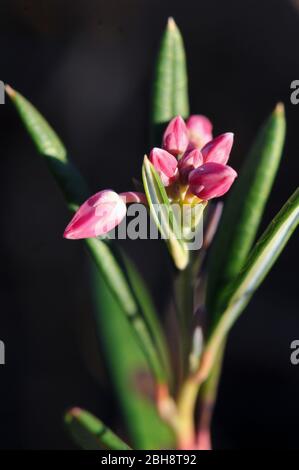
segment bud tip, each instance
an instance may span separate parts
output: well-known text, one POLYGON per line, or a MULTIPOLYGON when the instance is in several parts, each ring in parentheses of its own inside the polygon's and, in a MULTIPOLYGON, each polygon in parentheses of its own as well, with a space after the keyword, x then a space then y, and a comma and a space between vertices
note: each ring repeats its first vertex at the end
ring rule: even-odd
POLYGON ((283 115, 284 113, 284 104, 282 102, 278 102, 276 106, 274 111, 275 113, 275 114, 279 115, 283 115))
POLYGON ((77 407, 75 407, 70 409, 65 413, 64 420, 66 424, 71 424, 73 420, 74 416, 76 418, 78 418, 81 413, 81 409, 77 407))
POLYGON ((15 91, 10 85, 6 84, 5 86, 5 90, 7 94, 11 97, 14 97, 16 93, 15 91))
POLYGON ((177 28, 176 24, 173 18, 174 17, 169 17, 168 20, 168 25, 167 23, 168 30, 173 31, 177 28))

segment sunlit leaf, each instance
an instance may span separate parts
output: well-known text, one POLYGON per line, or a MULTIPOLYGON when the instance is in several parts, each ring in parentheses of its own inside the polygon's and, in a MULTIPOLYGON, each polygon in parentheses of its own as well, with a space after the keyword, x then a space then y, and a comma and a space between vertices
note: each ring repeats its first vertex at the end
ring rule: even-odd
MULTIPOLYGON (((155 347, 155 332, 150 331, 141 311, 140 307, 136 301, 136 296, 119 264, 119 258, 113 243, 96 239, 87 239, 85 243, 103 278, 127 318, 143 352, 157 380, 164 381, 166 374, 160 357, 155 347)), ((15 105, 20 116, 39 152, 46 160, 52 173, 65 196, 69 206, 73 209, 89 195, 86 184, 83 179, 68 161, 65 149, 54 131, 32 104, 21 95, 10 87, 7 87, 7 92, 15 105)))
POLYGON ((154 167, 145 155, 142 171, 143 182, 145 191, 150 209, 151 214, 158 228, 168 247, 170 253, 177 268, 181 270, 187 266, 189 258, 188 248, 182 239, 182 235, 164 187, 154 167))
POLYGON ((236 180, 225 204, 222 218, 211 250, 209 262, 209 271, 207 295, 207 303, 208 311, 214 318, 221 314, 223 293, 227 286, 239 273, 245 261, 254 241, 266 203, 268 199, 279 164, 281 157, 285 135, 285 119, 283 105, 279 104, 263 126, 236 180))
POLYGON ((151 122, 154 127, 154 134, 160 134, 163 127, 173 116, 180 115, 186 118, 189 114, 188 89, 188 84, 186 62, 184 46, 181 34, 177 26, 172 18, 170 18, 162 39, 157 59, 153 85, 152 108, 152 113, 151 122))
POLYGON ((257 242, 251 252, 243 268, 235 280, 228 286, 224 296, 224 310, 211 332, 205 352, 204 363, 204 368, 209 371, 215 359, 217 352, 228 332, 238 317, 242 312, 257 289, 277 259, 284 248, 299 222, 299 189, 297 189, 272 221, 264 233, 257 242))

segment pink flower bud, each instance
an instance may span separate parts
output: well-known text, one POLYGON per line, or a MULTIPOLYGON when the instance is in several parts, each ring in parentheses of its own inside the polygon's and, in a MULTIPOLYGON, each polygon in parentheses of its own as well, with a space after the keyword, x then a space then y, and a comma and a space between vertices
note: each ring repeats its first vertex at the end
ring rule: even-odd
POLYGON ((159 175, 164 186, 168 186, 172 184, 176 180, 178 176, 178 171, 177 167, 178 163, 175 157, 171 154, 165 150, 158 148, 153 148, 150 153, 149 159, 155 168, 159 175))
POLYGON ((140 192, 136 192, 131 191, 127 192, 124 192, 119 194, 119 195, 121 198, 125 203, 125 204, 134 203, 139 203, 147 205, 147 199, 145 194, 140 192))
POLYGON ((234 133, 225 133, 220 135, 209 142, 203 147, 201 151, 205 162, 211 162, 220 163, 224 165, 227 163, 232 148, 234 137, 234 133))
POLYGON ((176 156, 185 152, 187 148, 189 142, 188 133, 184 120, 179 116, 177 116, 170 121, 164 133, 163 138, 163 148, 172 154, 176 156))
POLYGON ((66 228, 64 233, 64 237, 70 239, 77 239, 97 237, 108 232, 118 225, 126 215, 126 204, 118 194, 111 190, 103 190, 92 196, 80 206, 73 218, 66 228))
POLYGON ((178 163, 178 167, 180 176, 180 179, 183 184, 187 184, 188 180, 189 173, 196 168, 203 164, 203 158, 201 153, 199 149, 192 149, 194 150, 187 151, 179 161, 178 163))
POLYGON ((191 143, 200 149, 208 142, 213 139, 212 132, 213 127, 211 122, 206 116, 200 115, 191 115, 188 119, 186 124, 189 132, 189 139, 191 143))
POLYGON ((209 162, 192 171, 189 176, 189 190, 200 199, 207 200, 217 197, 220 197, 228 191, 237 175, 236 171, 230 167, 219 163, 209 162))

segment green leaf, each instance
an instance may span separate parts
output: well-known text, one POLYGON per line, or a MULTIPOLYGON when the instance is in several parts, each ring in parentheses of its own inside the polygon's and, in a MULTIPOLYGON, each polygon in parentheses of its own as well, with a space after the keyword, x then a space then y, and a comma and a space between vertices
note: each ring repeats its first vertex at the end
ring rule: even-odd
POLYGON ((179 30, 173 19, 169 18, 167 27, 162 38, 157 60, 153 86, 152 107, 152 114, 151 121, 160 134, 164 124, 177 115, 181 115, 183 118, 189 116, 188 88, 188 84, 185 53, 183 41, 179 30))
POLYGON ((129 446, 124 442, 97 418, 87 411, 79 408, 72 408, 65 416, 65 423, 69 431, 73 438, 82 449, 89 450, 131 450, 129 446))
POLYGON ((270 270, 284 248, 299 222, 299 189, 297 189, 272 221, 264 233, 256 243, 239 275, 237 277, 227 289, 225 293, 225 308, 223 313, 214 328, 208 341, 205 351, 205 368, 209 370, 214 361, 218 351, 229 330, 246 306, 256 290, 270 270))
POLYGON ((255 238, 266 203, 268 199, 281 157, 285 135, 285 120, 283 104, 278 104, 259 133, 253 146, 229 195, 215 240, 212 246, 209 261, 209 272, 207 294, 207 305, 209 313, 214 319, 222 312, 223 293, 227 286, 238 274, 243 266, 255 238))
MULTIPOLYGON (((149 330, 148 325, 144 319, 142 311, 136 301, 136 297, 125 276, 119 264, 119 257, 112 243, 95 239, 87 239, 85 243, 102 276, 130 323, 131 328, 139 342, 140 347, 146 357, 157 380, 161 382, 166 380, 166 373, 154 344, 155 332, 149 330)), ((53 130, 31 103, 10 87, 6 89, 38 150, 46 159, 52 173, 66 197, 69 207, 76 208, 78 201, 82 198, 82 194, 87 197, 88 192, 84 181, 81 177, 67 161, 66 152, 60 141, 53 130)))
POLYGON ((145 191, 150 209, 151 214, 162 236, 165 240, 176 267, 181 270, 185 269, 188 263, 189 257, 189 253, 186 245, 182 239, 182 235, 178 226, 175 215, 173 211, 164 187, 156 170, 145 155, 142 171, 143 182, 145 191))
POLYGON ((28 132, 31 136, 39 152, 43 154, 57 159, 62 162, 66 162, 66 149, 55 132, 43 117, 32 104, 8 85, 6 85, 6 91, 7 93, 16 105, 21 118, 28 132))
POLYGON ((124 261, 124 268, 126 272, 127 279, 135 296, 136 301, 144 315, 145 320, 149 326, 149 330, 154 333, 154 337, 155 347, 156 347, 167 375, 169 383, 172 384, 173 380, 170 362, 169 352, 165 335, 161 327, 161 323, 159 322, 157 313, 151 297, 143 281, 142 277, 133 263, 126 255, 125 253, 120 253, 124 261))
POLYGON ((134 292, 130 287, 128 280, 124 271, 125 267, 120 264, 121 261, 119 252, 115 245, 109 242, 91 238, 85 241, 89 251, 95 263, 109 287, 112 293, 120 305, 130 324, 131 328, 134 333, 155 377, 158 382, 167 382, 167 378, 163 363, 156 349, 156 344, 155 331, 150 331, 149 327, 137 302, 134 292))
POLYGON ((43 155, 49 169, 55 178, 66 199, 68 205, 71 210, 75 210, 89 195, 88 187, 84 179, 76 169, 67 159, 66 150, 55 132, 35 107, 25 98, 19 93, 7 85, 6 91, 16 108, 21 120, 33 141, 39 153, 43 155))
MULTIPOLYGON (((105 344, 106 358, 110 367, 112 376, 132 440, 137 448, 157 448, 161 444, 171 448, 173 444, 173 437, 168 428, 160 419, 153 403, 149 403, 148 399, 139 396, 139 392, 134 389, 134 382, 130 379, 138 372, 144 370, 148 371, 148 365, 140 341, 140 337, 132 329, 132 325, 128 318, 134 318, 137 313, 134 324, 140 316, 140 311, 143 311, 150 331, 146 336, 152 338, 158 346, 162 367, 168 368, 165 340, 149 296, 141 278, 127 258, 122 259, 126 270, 122 271, 118 263, 121 256, 115 246, 110 242, 91 239, 86 241, 86 245, 97 266, 98 270, 95 280, 97 307, 96 318, 100 340, 105 344), (137 289, 136 279, 140 279, 137 289), (130 286, 134 284, 135 290, 130 286)), ((46 160, 52 173, 64 195, 70 208, 74 209, 90 195, 87 186, 83 179, 64 157, 61 162, 58 157, 59 153, 49 156, 45 153, 48 147, 38 134, 39 139, 37 148, 46 160)), ((33 106, 18 93, 10 90, 10 95, 26 126, 29 130, 39 128, 41 115, 37 112, 33 106), (27 110, 30 117, 30 127, 27 123, 27 110)), ((54 132, 42 118, 43 128, 43 135, 46 143, 54 132)), ((34 143, 37 135, 31 133, 34 143)))
POLYGON ((110 375, 117 391, 124 419, 134 448, 139 449, 146 449, 173 448, 174 442, 174 437, 172 432, 159 416, 155 404, 147 398, 146 389, 142 394, 142 381, 147 382, 149 370, 136 338, 132 333, 130 326, 124 317, 123 313, 115 299, 107 288, 98 272, 95 272, 93 290, 97 307, 95 312, 98 334, 101 338, 110 375), (141 387, 137 386, 141 380, 141 387))

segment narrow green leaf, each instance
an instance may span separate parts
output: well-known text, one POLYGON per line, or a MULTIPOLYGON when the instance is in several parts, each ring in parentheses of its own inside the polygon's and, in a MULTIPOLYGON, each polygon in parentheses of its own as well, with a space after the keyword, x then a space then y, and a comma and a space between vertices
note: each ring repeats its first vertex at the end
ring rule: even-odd
POLYGON ((169 18, 168 23, 161 42, 157 60, 153 86, 152 107, 152 113, 151 122, 156 128, 155 130, 161 134, 161 129, 165 123, 177 115, 184 117, 189 116, 188 86, 186 62, 184 46, 181 34, 173 19, 169 18))
POLYGON ((36 145, 39 152, 51 157, 56 158, 60 161, 65 162, 66 160, 66 149, 55 132, 39 112, 32 105, 28 100, 14 90, 8 85, 6 85, 6 92, 17 106, 21 118, 24 124, 36 145))
POLYGON ((155 404, 147 397, 150 392, 147 388, 149 369, 135 336, 132 333, 131 328, 118 304, 107 288, 98 272, 94 272, 93 280, 96 306, 95 312, 97 327, 97 331, 103 345, 109 373, 117 391, 122 411, 133 447, 137 449, 158 449, 173 448, 174 442, 174 436, 170 429, 160 418, 155 404))
POLYGON ((143 182, 145 191, 150 209, 151 214, 162 236, 165 240, 170 253, 177 268, 182 270, 187 266, 189 258, 188 248, 182 239, 182 235, 179 228, 173 211, 164 187, 154 167, 145 155, 142 171, 143 182))
POLYGON ((110 429, 104 425, 102 421, 97 418, 87 411, 79 408, 74 408, 65 414, 65 423, 69 431, 73 438, 82 449, 89 450, 131 450, 129 446, 124 442, 114 433, 110 429))
POLYGON ((156 346, 156 342, 155 331, 151 331, 147 322, 144 317, 133 290, 128 281, 125 270, 125 265, 122 266, 119 251, 111 242, 103 241, 91 238, 85 241, 95 262, 104 279, 108 282, 111 292, 118 301, 130 324, 135 335, 156 379, 160 382, 167 382, 167 377, 162 358, 158 354, 156 346))
POLYGON ((71 210, 75 210, 89 195, 88 187, 84 179, 76 169, 67 159, 66 150, 56 133, 39 112, 30 102, 19 93, 7 85, 6 91, 16 108, 21 120, 33 141, 39 153, 43 155, 49 169, 54 176, 58 184, 64 195, 68 205, 71 210))
POLYGON ((209 261, 209 273, 207 293, 207 302, 208 310, 215 319, 222 311, 222 295, 226 287, 239 273, 253 244, 266 203, 268 199, 281 157, 285 135, 285 120, 283 104, 279 104, 270 116, 259 133, 253 146, 229 195, 215 240, 212 246, 209 261))
MULTIPOLYGON (((98 270, 95 280, 95 290, 98 310, 96 316, 99 337, 105 345, 106 358, 110 367, 113 380, 134 445, 138 448, 154 449, 161 445, 165 448, 173 446, 173 437, 168 428, 160 419, 154 405, 134 389, 133 377, 140 371, 148 371, 148 365, 139 340, 127 318, 135 315, 135 311, 141 308, 148 317, 152 315, 152 320, 148 322, 152 336, 159 344, 159 349, 162 358, 161 364, 168 363, 163 357, 167 355, 160 324, 153 319, 156 314, 152 306, 145 309, 145 303, 151 304, 148 292, 143 299, 146 289, 142 282, 140 275, 136 273, 131 263, 127 266, 128 258, 124 262, 130 275, 124 279, 123 272, 119 270, 117 262, 119 253, 116 255, 114 246, 105 241, 93 239, 87 241, 87 247, 97 266, 98 270), (129 287, 129 279, 132 275, 139 279, 142 290, 138 294, 129 287)), ((83 179, 65 158, 61 162, 56 156, 61 154, 46 155, 47 147, 40 138, 37 148, 45 158, 52 173, 72 210, 89 196, 87 186, 83 179)), ((16 91, 10 95, 18 111, 22 108, 21 116, 27 128, 40 128, 40 123, 34 123, 34 119, 40 120, 40 115, 30 103, 21 97, 16 91), (32 126, 28 127, 26 120, 26 111, 27 107, 32 126)), ((47 142, 54 131, 51 130, 42 134, 47 142)), ((30 134, 36 144, 35 135, 31 134, 30 134)), ((44 129, 48 124, 43 120, 44 129)))
MULTIPOLYGON (((85 243, 102 276, 130 323, 132 329, 150 365, 155 376, 158 381, 165 381, 166 374, 154 343, 154 332, 149 331, 148 325, 144 319, 142 312, 136 301, 135 295, 120 267, 116 250, 112 243, 95 239, 87 239, 85 243)), ((6 89, 39 152, 46 158, 49 168, 66 197, 69 207, 76 208, 78 201, 82 199, 82 194, 87 197, 88 192, 84 181, 67 160, 66 152, 53 130, 31 103, 10 87, 6 89)))
POLYGON ((299 221, 299 189, 297 189, 273 220, 255 245, 246 262, 243 268, 237 277, 227 289, 225 293, 225 308, 223 313, 214 328, 209 339, 205 350, 206 366, 208 369, 213 364, 219 348, 225 338, 227 333, 246 306, 254 293, 270 270, 282 251, 292 234, 298 225, 299 221))
POLYGON ((145 320, 149 326, 149 330, 153 333, 155 345, 160 357, 170 383, 171 384, 173 380, 170 362, 169 352, 165 335, 161 327, 161 323, 159 322, 157 313, 151 297, 143 281, 142 277, 133 263, 123 252, 121 255, 124 260, 124 265, 127 278, 139 306, 144 315, 145 320))

